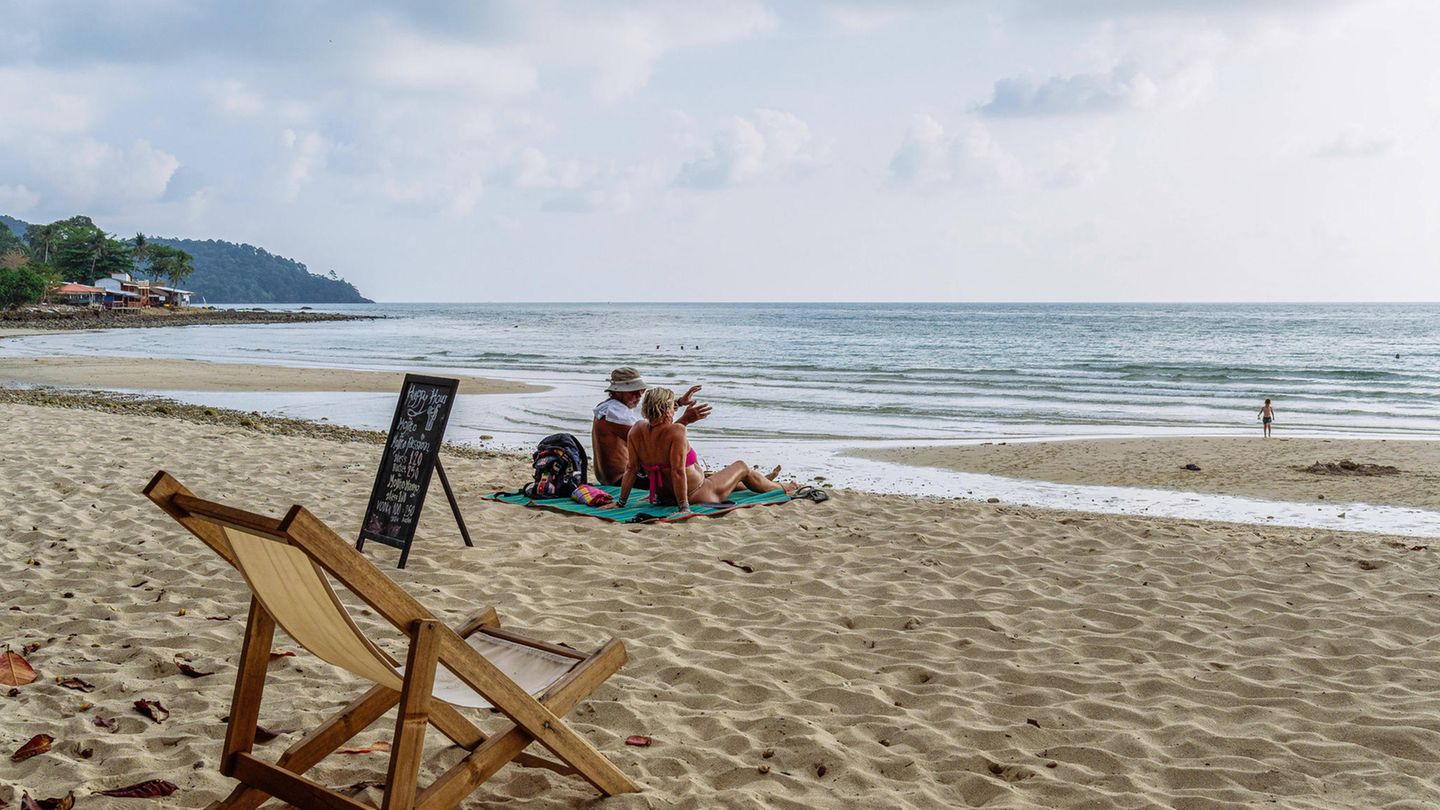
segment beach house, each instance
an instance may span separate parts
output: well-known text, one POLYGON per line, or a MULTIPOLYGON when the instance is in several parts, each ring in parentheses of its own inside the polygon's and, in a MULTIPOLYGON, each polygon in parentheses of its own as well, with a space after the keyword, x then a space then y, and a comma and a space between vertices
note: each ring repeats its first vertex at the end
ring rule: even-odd
POLYGON ((150 286, 151 306, 176 307, 188 306, 192 295, 191 291, 163 286, 154 285, 150 286))
POLYGON ((105 308, 136 308, 150 305, 150 281, 136 281, 127 273, 115 273, 110 276, 96 280, 94 286, 102 288, 106 291, 104 302, 105 308))
POLYGON ((189 305, 193 292, 186 290, 158 285, 149 280, 136 280, 131 278, 130 274, 122 272, 97 280, 94 285, 105 290, 104 307, 109 308, 168 307, 181 307, 189 305))
POLYGON ((75 306, 103 306, 107 290, 101 287, 67 282, 52 289, 52 294, 58 297, 65 304, 75 306))

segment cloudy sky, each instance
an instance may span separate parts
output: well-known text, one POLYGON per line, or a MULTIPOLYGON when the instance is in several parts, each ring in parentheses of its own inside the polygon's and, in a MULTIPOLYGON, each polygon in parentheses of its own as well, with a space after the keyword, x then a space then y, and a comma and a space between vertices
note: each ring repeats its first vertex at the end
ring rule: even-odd
POLYGON ((39 222, 85 212, 110 231, 246 241, 346 277, 377 300, 1440 300, 1440 60, 1433 42, 1440 5, 1423 0, 1032 0, 949 2, 410 3, 405 11, 386 3, 0 0, 0 212, 39 222))

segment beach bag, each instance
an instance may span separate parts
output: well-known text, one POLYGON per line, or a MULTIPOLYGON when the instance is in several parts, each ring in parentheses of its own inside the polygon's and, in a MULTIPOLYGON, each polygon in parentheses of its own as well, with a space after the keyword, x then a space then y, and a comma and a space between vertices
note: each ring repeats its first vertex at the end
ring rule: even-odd
POLYGON ((588 458, 583 447, 573 435, 561 433, 551 435, 541 440, 532 456, 533 481, 521 489, 526 496, 537 499, 563 498, 570 497, 577 487, 587 483, 588 469, 588 458))
POLYGON ((608 492, 596 486, 588 484, 579 484, 570 495, 571 499, 581 504, 596 507, 602 507, 612 502, 613 498, 608 492))

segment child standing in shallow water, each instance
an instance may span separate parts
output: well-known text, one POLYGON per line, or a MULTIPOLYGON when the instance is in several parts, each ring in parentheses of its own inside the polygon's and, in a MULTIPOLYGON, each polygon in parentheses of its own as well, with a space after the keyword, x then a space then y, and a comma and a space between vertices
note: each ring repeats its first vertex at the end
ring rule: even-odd
POLYGON ((1263 431, 1263 437, 1268 439, 1271 435, 1271 426, 1274 416, 1274 411, 1270 399, 1267 398, 1264 403, 1258 414, 1258 418, 1262 421, 1263 431))

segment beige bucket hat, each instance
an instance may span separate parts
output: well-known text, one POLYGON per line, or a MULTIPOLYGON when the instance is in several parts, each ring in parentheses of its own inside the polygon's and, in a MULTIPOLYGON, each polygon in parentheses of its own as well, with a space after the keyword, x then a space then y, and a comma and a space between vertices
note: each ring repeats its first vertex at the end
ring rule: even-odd
POLYGON ((610 376, 607 392, 626 392, 646 390, 648 386, 644 383, 638 370, 632 367, 621 367, 613 370, 610 376))

